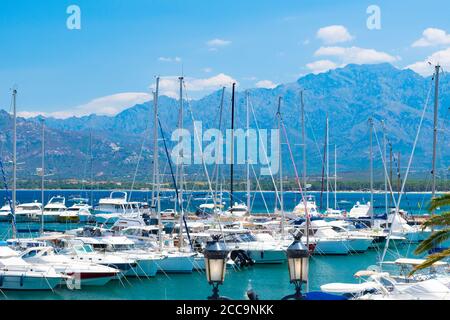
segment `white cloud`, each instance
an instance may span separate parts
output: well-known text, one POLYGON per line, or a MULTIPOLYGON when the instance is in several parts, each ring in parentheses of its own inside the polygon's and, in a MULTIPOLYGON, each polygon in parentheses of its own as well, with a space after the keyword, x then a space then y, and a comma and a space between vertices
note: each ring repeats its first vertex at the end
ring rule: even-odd
POLYGON ((314 56, 323 56, 334 57, 339 59, 341 63, 345 65, 350 63, 361 64, 373 64, 387 62, 391 63, 400 60, 400 57, 395 57, 387 53, 379 51, 373 49, 369 49, 356 47, 321 47, 315 52, 314 56))
POLYGON ((112 116, 119 113, 125 109, 137 104, 152 100, 150 94, 141 92, 128 92, 126 93, 120 93, 93 99, 85 104, 73 107, 66 110, 51 112, 30 112, 26 111, 18 113, 18 115, 26 118, 40 115, 62 119, 68 118, 74 116, 79 117, 92 114, 112 116))
POLYGON ((213 71, 212 68, 208 67, 207 67, 202 70, 206 73, 211 73, 213 71))
POLYGON ((328 60, 319 60, 314 62, 313 62, 306 65, 306 66, 312 73, 316 74, 326 72, 332 69, 334 69, 338 67, 338 65, 332 61, 328 60))
POLYGON ((445 30, 434 28, 428 28, 423 31, 422 38, 421 38, 413 43, 411 47, 425 47, 442 45, 446 45, 450 44, 450 34, 447 34, 445 30))
MULTIPOLYGON (((231 77, 225 74, 221 73, 214 76, 207 78, 199 78, 185 77, 184 80, 188 95, 191 92, 203 92, 217 90, 224 86, 231 86, 232 83, 237 81, 231 77)), ((161 95, 165 95, 174 98, 178 98, 179 92, 179 81, 178 76, 161 77, 160 80, 159 87, 161 95)), ((155 85, 150 86, 154 91, 155 85)))
POLYGON ((434 70, 433 65, 439 64, 445 69, 450 69, 450 48, 446 48, 448 49, 441 50, 434 53, 430 56, 428 56, 425 60, 417 62, 413 64, 406 66, 405 69, 410 69, 424 76, 428 76, 433 74, 434 70))
POLYGON ((227 46, 231 44, 231 41, 217 38, 215 39, 213 39, 206 42, 208 43, 206 43, 209 48, 210 51, 217 51, 218 49, 218 48, 227 46))
POLYGON ((321 39, 325 44, 333 44, 345 42, 352 40, 353 38, 345 27, 341 25, 332 25, 330 26, 324 27, 319 29, 316 34, 317 38, 321 39))
POLYGON ((254 85, 258 88, 263 88, 272 89, 276 87, 277 85, 271 81, 269 80, 263 80, 259 81, 254 85))
POLYGON ((159 56, 158 61, 165 62, 174 62, 178 63, 181 62, 181 58, 179 57, 160 57, 159 56))

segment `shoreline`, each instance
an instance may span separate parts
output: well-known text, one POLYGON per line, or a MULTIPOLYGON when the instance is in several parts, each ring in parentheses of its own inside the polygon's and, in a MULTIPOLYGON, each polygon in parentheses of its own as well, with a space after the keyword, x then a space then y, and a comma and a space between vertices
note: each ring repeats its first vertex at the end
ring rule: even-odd
MULTIPOLYGON (((45 192, 67 191, 74 192, 112 192, 116 191, 118 192, 122 191, 129 192, 151 192, 151 189, 140 189, 130 190, 125 188, 123 189, 60 189, 44 189, 45 192)), ((354 190, 340 190, 336 192, 338 194, 349 193, 355 193, 370 194, 370 191, 354 190)), ((431 194, 431 191, 411 191, 409 192, 403 192, 409 194, 431 194)), ((33 189, 29 188, 24 188, 22 189, 17 189, 17 191, 41 191, 40 188, 33 189)), ((184 192, 197 193, 208 193, 210 190, 199 190, 187 191, 184 192)), ((273 193, 276 191, 266 190, 261 191, 251 191, 251 193, 273 193)), ((161 192, 175 192, 175 189, 161 189, 161 192)), ((442 194, 449 193, 450 189, 445 191, 436 191, 437 194, 442 194)), ((375 190, 373 194, 384 194, 384 191, 380 190, 375 190)), ((295 193, 300 194, 300 191, 284 191, 285 194, 290 193, 295 193)), ((321 193, 321 191, 309 191, 305 193, 321 193)), ((235 192, 244 193, 247 191, 245 190, 235 190, 235 192)), ((227 190, 223 190, 224 193, 229 193, 227 190)), ((330 194, 334 194, 335 192, 331 191, 330 190, 330 194)), ((0 192, 6 192, 3 188, 0 192)), ((395 191, 394 194, 398 194, 395 191)), ((7 190, 10 192, 12 190, 7 190)), ((327 192, 322 192, 325 194, 327 192)))

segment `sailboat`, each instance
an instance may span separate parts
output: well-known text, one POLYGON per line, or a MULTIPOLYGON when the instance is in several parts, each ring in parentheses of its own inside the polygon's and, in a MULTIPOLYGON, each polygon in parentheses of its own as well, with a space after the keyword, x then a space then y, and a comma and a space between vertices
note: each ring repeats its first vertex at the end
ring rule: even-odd
MULTIPOLYGON (((235 89, 236 83, 233 83, 232 87, 231 116, 231 136, 230 159, 230 208, 225 212, 228 214, 240 218, 244 216, 249 214, 249 209, 247 205, 238 203, 235 199, 234 190, 234 130, 235 108, 235 89)), ((247 110, 248 108, 248 96, 247 98, 247 110)), ((247 112, 247 120, 248 118, 248 110, 247 112)))

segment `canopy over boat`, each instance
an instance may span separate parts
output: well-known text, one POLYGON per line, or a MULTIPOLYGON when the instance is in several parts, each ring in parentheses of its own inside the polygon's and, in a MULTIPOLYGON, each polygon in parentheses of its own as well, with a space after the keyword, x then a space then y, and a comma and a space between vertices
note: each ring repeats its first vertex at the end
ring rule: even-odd
POLYGON ((365 282, 363 283, 356 284, 346 283, 334 283, 326 284, 321 286, 321 291, 328 293, 346 293, 355 294, 371 290, 381 289, 381 285, 375 282, 365 282))

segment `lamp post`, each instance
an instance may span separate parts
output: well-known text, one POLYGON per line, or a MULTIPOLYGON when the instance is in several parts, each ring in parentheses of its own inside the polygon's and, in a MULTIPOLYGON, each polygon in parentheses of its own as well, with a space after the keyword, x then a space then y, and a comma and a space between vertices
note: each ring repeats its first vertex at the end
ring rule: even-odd
POLYGON ((224 242, 219 242, 220 236, 214 235, 216 236, 212 236, 213 240, 208 242, 204 251, 206 274, 208 282, 213 288, 213 292, 212 296, 208 297, 208 300, 229 300, 229 298, 220 296, 218 287, 224 282, 226 263, 229 252, 227 247, 224 242))
POLYGON ((308 277, 309 259, 309 252, 306 247, 302 244, 301 239, 301 235, 297 234, 298 235, 294 235, 294 241, 288 248, 286 252, 288 260, 288 266, 289 270, 290 282, 295 285, 295 293, 291 295, 286 296, 281 300, 301 300, 305 298, 301 292, 302 284, 307 282, 308 277))

